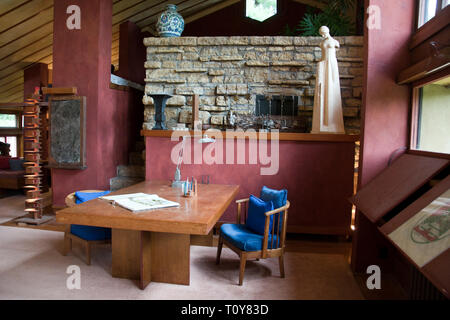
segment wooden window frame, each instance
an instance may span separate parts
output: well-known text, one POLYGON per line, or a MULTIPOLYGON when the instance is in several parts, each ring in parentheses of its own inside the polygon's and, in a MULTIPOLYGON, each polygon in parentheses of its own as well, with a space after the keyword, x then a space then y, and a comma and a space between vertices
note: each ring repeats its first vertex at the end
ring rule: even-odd
POLYGON ((15 115, 16 119, 16 123, 15 127, 0 127, 0 130, 8 130, 21 129, 21 125, 20 116, 19 112, 9 111, 10 110, 6 111, 0 111, 0 114, 4 114, 15 115))
POLYGON ((450 76, 450 68, 446 68, 446 69, 422 79, 412 83, 412 105, 410 121, 410 136, 409 149, 410 153, 421 154, 427 154, 430 156, 436 157, 450 158, 450 154, 444 153, 439 153, 417 149, 418 124, 420 108, 420 97, 419 92, 422 87, 450 76))
POLYGON ((3 114, 12 114, 16 115, 16 127, 1 127, 0 130, 0 136, 5 137, 7 136, 16 137, 17 141, 17 157, 23 157, 23 136, 22 117, 23 113, 21 111, 7 110, 1 110, 0 113, 3 114))
MULTIPOLYGON (((412 37, 409 45, 409 49, 412 50, 419 45, 425 41, 429 38, 436 34, 441 30, 448 26, 448 23, 450 15, 450 4, 443 9, 440 10, 433 18, 416 30, 412 37)), ((419 2, 417 2, 416 11, 416 28, 418 24, 419 6, 419 2)), ((421 1, 417 0, 415 1, 421 1)))
POLYGON ((442 8, 443 2, 443 0, 437 0, 436 9, 434 16, 428 21, 424 23, 419 27, 419 22, 423 20, 423 16, 424 12, 423 8, 423 4, 425 0, 416 0, 416 6, 415 25, 415 29, 418 30, 420 29, 429 22, 439 15, 439 13, 445 8, 442 8))

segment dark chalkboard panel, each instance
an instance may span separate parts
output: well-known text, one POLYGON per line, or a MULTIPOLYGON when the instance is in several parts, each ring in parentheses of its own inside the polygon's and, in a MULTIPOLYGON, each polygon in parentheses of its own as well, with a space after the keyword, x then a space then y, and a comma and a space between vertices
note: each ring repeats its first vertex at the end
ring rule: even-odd
POLYGON ((49 167, 55 168, 74 169, 86 169, 85 135, 86 118, 86 98, 79 96, 65 96, 63 97, 53 97, 49 99, 50 122, 50 135, 49 144, 50 148, 49 161, 49 167))

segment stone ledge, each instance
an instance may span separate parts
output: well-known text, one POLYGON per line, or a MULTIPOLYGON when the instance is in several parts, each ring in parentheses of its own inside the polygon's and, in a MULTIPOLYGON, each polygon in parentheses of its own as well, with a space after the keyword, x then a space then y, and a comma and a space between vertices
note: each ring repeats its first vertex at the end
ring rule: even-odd
POLYGON ((143 80, 147 83, 159 83, 176 84, 183 84, 187 81, 186 80, 180 79, 152 79, 146 78, 143 80))
POLYGON ((235 55, 231 56, 214 56, 210 57, 209 61, 239 61, 244 60, 244 57, 238 55, 235 55))
POLYGON ((203 87, 187 87, 177 86, 175 89, 175 93, 178 95, 193 95, 195 94, 202 95, 204 94, 204 90, 203 87))
POLYGON ((149 38, 144 38, 143 42, 145 46, 171 46, 169 45, 178 46, 182 45, 191 46, 196 46, 197 44, 197 37, 171 37, 167 38, 155 37, 147 37, 149 38))
POLYGON ((273 61, 271 65, 274 66, 281 66, 298 67, 303 67, 307 65, 304 63, 299 62, 295 61, 273 61))
POLYGON ((342 57, 338 57, 337 60, 341 62, 359 62, 363 63, 363 58, 354 58, 342 57))
MULTIPOLYGON (((167 106, 184 106, 186 103, 186 97, 182 95, 177 95, 179 96, 174 96, 168 99, 166 103, 167 106)), ((152 98, 148 95, 144 95, 142 101, 144 105, 150 106, 154 105, 154 103, 153 98, 152 98)))
POLYGON ((199 109, 204 111, 213 112, 222 112, 227 111, 227 107, 221 106, 200 106, 199 109))
MULTIPOLYGON (((175 37, 165 38, 153 37, 143 38, 144 45, 148 47, 159 46, 209 46, 220 45, 245 46, 249 45, 258 46, 317 46, 324 40, 320 37, 299 37, 277 36, 234 36, 230 37, 175 37)), ((354 46, 363 46, 363 36, 346 36, 344 37, 334 37, 341 45, 354 46)))
POLYGON ((253 67, 267 67, 271 65, 269 64, 271 63, 262 61, 256 60, 252 61, 248 61, 244 64, 246 64, 246 66, 253 67))
POLYGON ((223 70, 209 70, 208 75, 213 76, 221 76, 225 74, 225 71, 223 70))
POLYGON ((144 64, 144 68, 147 69, 156 69, 161 68, 162 64, 160 61, 146 61, 144 64))
POLYGON ((203 73, 207 71, 207 69, 205 68, 182 68, 178 69, 175 69, 175 72, 180 73, 203 73))
POLYGON ((171 53, 184 53, 184 50, 176 48, 158 48, 154 53, 158 54, 171 53))
POLYGON ((272 85, 281 85, 298 86, 296 85, 303 86, 309 86, 309 81, 305 80, 271 80, 267 82, 272 85))

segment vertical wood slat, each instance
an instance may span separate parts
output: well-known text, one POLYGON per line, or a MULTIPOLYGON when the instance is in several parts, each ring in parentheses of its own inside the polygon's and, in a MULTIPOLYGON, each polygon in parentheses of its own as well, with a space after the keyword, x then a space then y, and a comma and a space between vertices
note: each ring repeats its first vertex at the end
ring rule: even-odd
POLYGON ((282 247, 283 248, 285 244, 285 239, 287 224, 288 213, 288 209, 287 208, 284 212, 283 219, 282 230, 281 234, 280 247, 282 247))
POLYGON ((246 223, 248 216, 248 202, 244 203, 244 223, 246 223))
POLYGON ((275 222, 275 217, 279 214, 275 214, 272 219, 272 227, 271 234, 272 232, 271 238, 272 236, 271 241, 271 249, 273 249, 274 236, 275 224, 274 226, 275 222))
POLYGON ((280 213, 277 216, 277 248, 279 248, 281 243, 280 242, 280 220, 283 215, 284 214, 280 213))
POLYGON ((237 224, 240 224, 241 222, 241 209, 242 205, 239 201, 237 211, 237 224))
POLYGON ((263 241, 262 248, 262 257, 263 259, 266 258, 267 254, 268 246, 268 239, 270 220, 270 216, 266 216, 265 221, 265 225, 263 241))

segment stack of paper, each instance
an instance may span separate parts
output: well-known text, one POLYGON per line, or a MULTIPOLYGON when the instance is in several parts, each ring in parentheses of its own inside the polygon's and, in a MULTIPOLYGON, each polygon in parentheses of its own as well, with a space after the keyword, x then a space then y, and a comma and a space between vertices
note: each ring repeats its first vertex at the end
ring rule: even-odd
POLYGON ((171 207, 179 206, 179 203, 167 200, 162 198, 155 194, 135 193, 131 194, 127 194, 114 196, 103 196, 99 198, 110 201, 111 201, 114 206, 116 204, 134 212, 141 211, 171 207))

